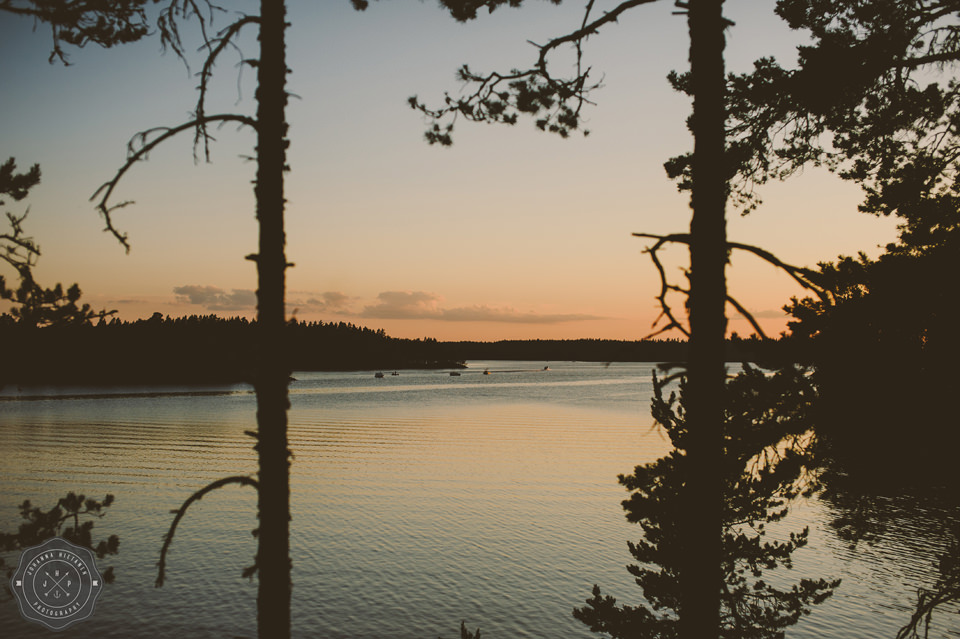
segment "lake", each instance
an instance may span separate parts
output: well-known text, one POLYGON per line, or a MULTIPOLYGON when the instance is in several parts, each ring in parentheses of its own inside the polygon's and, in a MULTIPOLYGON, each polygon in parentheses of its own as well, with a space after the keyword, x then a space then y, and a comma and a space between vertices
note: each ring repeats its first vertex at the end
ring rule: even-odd
MULTIPOLYGON (((641 593, 624 567, 632 560, 625 543, 638 537, 639 528, 626 522, 619 502, 627 496, 615 477, 664 454, 670 446, 650 418, 651 363, 473 362, 457 378, 444 371, 404 371, 375 380, 373 372, 297 373, 291 387, 293 625, 297 637, 456 639, 461 618, 487 638, 596 637, 570 615, 597 583, 623 603, 636 603, 641 593)), ((179 527, 169 554, 166 586, 154 589, 157 558, 172 514, 193 491, 223 476, 256 472, 255 455, 244 430, 254 430, 255 397, 247 387, 5 390, 0 395, 0 530, 13 531, 18 523, 17 507, 25 498, 47 509, 70 489, 98 499, 112 492, 117 500, 95 524, 94 539, 119 534, 120 553, 99 563, 115 567, 117 581, 105 588, 92 619, 70 626, 71 637, 255 637, 256 582, 240 578, 256 552, 255 492, 247 487, 228 486, 194 504, 179 527)), ((933 585, 937 555, 947 545, 947 524, 956 514, 940 500, 900 497, 881 502, 891 521, 877 543, 853 546, 838 539, 828 526, 836 507, 818 500, 796 504, 787 520, 789 530, 811 526, 811 544, 795 554, 795 568, 779 578, 793 580, 808 576, 844 579, 836 594, 788 632, 787 637, 892 638, 909 618, 917 587, 933 585)), ((15 600, 0 602, 0 635, 11 638, 51 636, 44 627, 21 620, 15 600)), ((960 616, 947 615, 931 637, 960 637, 960 616)))

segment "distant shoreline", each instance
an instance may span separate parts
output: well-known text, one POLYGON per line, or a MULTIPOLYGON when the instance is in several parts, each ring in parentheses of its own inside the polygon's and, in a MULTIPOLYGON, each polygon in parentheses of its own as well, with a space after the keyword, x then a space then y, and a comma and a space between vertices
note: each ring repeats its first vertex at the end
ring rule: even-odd
MULTIPOLYGON (((257 324, 241 318, 223 319, 212 315, 170 319, 158 316, 134 322, 113 321, 92 325, 34 328, 0 320, 0 341, 5 344, 5 360, 0 370, 0 389, 10 386, 60 386, 109 387, 135 385, 200 385, 250 383, 255 382, 257 324)), ((285 357, 290 370, 327 372, 463 369, 466 361, 491 360, 495 361, 682 362, 687 358, 687 342, 675 339, 634 341, 591 339, 563 340, 521 340, 440 342, 432 338, 406 339, 390 337, 383 331, 342 323, 289 323, 286 333, 285 357)), ((728 340, 728 361, 761 360, 793 361, 804 350, 784 340, 736 339, 728 340)))

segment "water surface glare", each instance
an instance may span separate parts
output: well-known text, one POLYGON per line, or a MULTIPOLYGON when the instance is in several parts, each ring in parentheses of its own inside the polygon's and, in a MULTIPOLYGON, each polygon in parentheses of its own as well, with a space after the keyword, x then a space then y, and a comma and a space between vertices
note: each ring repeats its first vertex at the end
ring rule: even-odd
MULTIPOLYGON (((626 496, 615 477, 665 453, 669 445, 649 416, 652 365, 545 362, 475 362, 458 377, 446 371, 388 371, 378 380, 371 371, 358 373, 296 373, 291 388, 293 616, 295 637, 420 638, 457 637, 461 618, 490 638, 594 637, 570 615, 597 583, 624 603, 636 603, 641 593, 623 567, 632 561, 625 543, 638 537, 639 527, 626 523, 620 503, 626 496)), ((246 430, 254 430, 255 398, 245 386, 208 388, 6 389, 0 396, 0 531, 18 526, 17 507, 25 498, 46 508, 71 489, 99 499, 109 491, 117 501, 95 525, 95 539, 115 532, 121 539, 120 554, 100 563, 115 566, 117 581, 105 589, 92 619, 70 627, 71 637, 254 637, 256 584, 239 577, 256 552, 255 491, 231 485, 195 503, 179 528, 170 551, 166 586, 153 588, 159 550, 174 510, 194 491, 219 477, 256 472, 256 458, 246 430)), ((811 545, 796 554, 796 568, 781 578, 793 581, 802 576, 843 577, 838 595, 788 632, 788 637, 892 637, 908 618, 916 587, 932 583, 934 558, 944 542, 942 518, 934 506, 891 500, 890 509, 903 509, 903 518, 877 545, 851 548, 828 532, 831 505, 817 501, 798 505, 788 519, 790 530, 811 526, 811 545)), ((15 601, 0 603, 0 635, 13 638, 50 636, 45 628, 21 620, 15 601)), ((948 627, 938 637, 960 637, 948 627)))

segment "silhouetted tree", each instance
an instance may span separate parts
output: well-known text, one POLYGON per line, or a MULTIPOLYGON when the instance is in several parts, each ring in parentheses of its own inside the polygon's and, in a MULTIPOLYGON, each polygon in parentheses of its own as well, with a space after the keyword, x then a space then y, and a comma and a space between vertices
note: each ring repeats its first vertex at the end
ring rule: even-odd
MULTIPOLYGON (((691 459, 676 508, 688 519, 677 529, 682 546, 679 591, 680 633, 685 637, 718 636, 722 526, 721 467, 721 426, 723 418, 725 307, 727 300, 725 273, 728 247, 725 230, 725 209, 728 190, 725 145, 724 28, 729 24, 722 16, 723 0, 694 0, 676 5, 688 16, 691 67, 684 88, 695 98, 689 124, 695 141, 688 182, 693 212, 689 236, 684 239, 691 252, 689 276, 690 350, 687 363, 690 434, 685 441, 685 455, 691 459)), ((565 137, 580 126, 581 110, 590 91, 599 85, 590 81, 590 70, 582 67, 582 42, 628 10, 652 0, 626 0, 591 21, 594 2, 587 2, 580 28, 537 47, 539 56, 530 68, 506 73, 477 74, 464 65, 458 77, 477 89, 460 100, 447 95, 443 108, 430 109, 413 96, 409 104, 434 120, 425 137, 431 143, 450 144, 454 121, 457 115, 474 121, 515 123, 521 113, 534 116, 538 127, 565 137), (576 73, 570 78, 556 77, 547 66, 550 53, 564 45, 573 46, 576 56, 576 73)), ((519 6, 521 0, 440 0, 458 21, 474 19, 481 6, 491 11, 504 4, 519 6)))
MULTIPOLYGON (((782 177, 819 163, 863 188, 862 212, 899 217, 899 238, 877 259, 843 257, 820 265, 815 276, 828 296, 793 300, 788 309, 795 317, 791 332, 814 344, 810 350, 820 394, 816 423, 826 457, 841 473, 830 482, 898 492, 909 486, 956 485, 955 457, 950 438, 960 341, 955 325, 956 292, 947 283, 960 265, 960 134, 960 82, 956 81, 960 52, 960 6, 950 0, 919 2, 896 0, 836 2, 829 0, 778 0, 776 11, 791 27, 810 34, 810 43, 800 47, 797 68, 784 68, 772 57, 756 61, 753 72, 729 78, 730 135, 735 138, 742 186, 782 177), (903 374, 891 374, 891 365, 903 374)), ((944 556, 938 586, 920 594, 915 615, 898 637, 915 637, 939 605, 957 597, 956 553, 944 556)), ((742 189, 743 201, 752 199, 748 189, 742 189)), ((857 522, 860 527, 872 525, 868 518, 857 522)))
MULTIPOLYGON (((0 234, 0 259, 13 269, 19 281, 15 289, 8 287, 5 277, 0 272, 0 299, 11 302, 10 315, 19 325, 29 327, 59 326, 89 323, 94 318, 104 318, 113 312, 95 311, 87 304, 79 305, 81 294, 79 286, 75 283, 65 290, 60 283, 51 288, 46 288, 37 283, 33 275, 33 269, 41 254, 39 245, 23 230, 23 223, 27 216, 27 210, 20 215, 8 210, 2 210, 11 229, 0 234)), ((11 197, 16 203, 26 198, 30 190, 41 182, 39 166, 35 164, 26 173, 16 173, 15 159, 11 158, 0 166, 0 197, 11 197)), ((0 209, 6 206, 6 200, 0 199, 0 209)))
MULTIPOLYGON (((960 341, 950 323, 956 297, 942 279, 960 264, 960 164, 960 84, 955 77, 960 55, 960 8, 953 2, 779 0, 776 11, 791 27, 809 33, 812 43, 800 47, 797 68, 787 69, 771 58, 759 59, 750 73, 728 78, 729 132, 740 200, 751 205, 751 185, 792 174, 811 164, 822 164, 863 188, 862 212, 896 216, 900 219, 900 239, 878 260, 844 258, 824 265, 813 275, 827 295, 794 301, 788 309, 798 320, 791 325, 796 335, 815 338, 814 356, 823 401, 819 428, 843 449, 849 462, 875 461, 874 468, 884 468, 892 456, 902 456, 876 428, 887 424, 887 436, 905 420, 937 432, 949 390, 960 379, 953 364, 960 352, 960 341), (889 376, 880 362, 896 361, 912 371, 906 376, 889 376), (918 407, 912 400, 916 390, 931 398, 918 407), (870 425, 869 438, 857 424, 870 425)), ((688 162, 680 157, 672 168, 680 176, 687 170, 688 162)))
MULTIPOLYGON (((785 518, 790 501, 817 489, 816 459, 812 457, 810 442, 812 383, 800 368, 786 367, 772 376, 749 366, 726 386, 725 420, 721 432, 723 450, 720 471, 723 498, 720 570, 722 574, 718 626, 711 632, 726 639, 783 637, 784 630, 832 594, 840 580, 804 579, 788 588, 772 586, 766 571, 791 568, 793 552, 807 544, 808 529, 788 534, 778 530, 772 541, 767 527, 785 518)), ((644 539, 628 545, 637 564, 628 567, 644 594, 645 605, 622 605, 595 585, 592 598, 573 614, 593 630, 620 639, 639 637, 664 638, 685 636, 682 581, 687 552, 684 530, 690 520, 678 507, 695 459, 685 453, 694 433, 689 426, 689 382, 681 381, 679 395, 663 396, 663 384, 654 382, 653 414, 670 438, 675 450, 655 462, 637 467, 632 475, 618 478, 632 494, 623 504, 628 520, 642 526, 644 539)))
POLYGON ((474 634, 467 629, 464 621, 462 620, 460 630, 460 639, 481 639, 481 633, 479 627, 474 634))
POLYGON ((65 44, 82 47, 91 42, 107 47, 139 40, 148 34, 149 26, 145 9, 150 3, 157 4, 158 0, 0 0, 0 10, 17 15, 31 17, 50 28, 53 44, 50 61, 57 59, 68 65, 67 57, 61 45, 65 44))
POLYGON ((809 343, 808 353, 816 367, 815 378, 820 390, 817 425, 825 459, 834 460, 865 484, 881 485, 899 492, 909 485, 918 486, 956 482, 952 447, 942 445, 949 440, 949 417, 953 412, 952 394, 958 380, 955 361, 960 352, 960 337, 955 326, 956 292, 944 284, 944 276, 960 269, 960 237, 954 232, 941 245, 916 253, 894 249, 873 260, 863 256, 821 264, 818 276, 831 297, 826 300, 807 298, 793 301, 786 309, 796 318, 789 324, 794 337, 809 343), (911 437, 903 437, 904 424, 909 424, 911 437), (908 373, 891 375, 891 366, 908 373))
POLYGON ((682 637, 717 637, 720 626, 720 590, 717 583, 722 564, 723 520, 722 467, 724 463, 721 426, 724 421, 723 395, 726 378, 724 343, 727 322, 725 312, 727 296, 725 270, 727 259, 725 211, 728 187, 725 167, 724 36, 723 0, 691 0, 687 6, 690 41, 690 73, 693 104, 690 126, 694 139, 691 191, 690 260, 688 309, 690 317, 690 352, 687 365, 689 401, 686 405, 688 425, 685 446, 686 455, 680 512, 685 520, 679 531, 683 550, 679 569, 680 585, 679 632, 682 637))
POLYGON ((728 78, 729 136, 742 187, 787 176, 811 164, 824 164, 844 178, 862 185, 866 197, 860 209, 875 214, 899 216, 904 222, 901 231, 906 245, 923 247, 957 224, 957 152, 960 148, 960 135, 955 124, 960 113, 960 87, 953 72, 960 57, 960 9, 952 1, 912 2, 904 0, 854 0, 848 3, 831 0, 778 0, 775 11, 794 29, 808 33, 812 42, 799 47, 797 68, 783 68, 773 57, 756 60, 753 72, 728 78))
MULTIPOLYGON (((50 61, 58 58, 67 65, 67 59, 61 43, 82 47, 89 41, 105 47, 139 39, 148 33, 143 8, 149 0, 116 0, 109 2, 94 0, 0 0, 0 11, 31 17, 51 27, 53 46, 50 61)), ((93 317, 98 317, 102 320, 113 312, 93 311, 88 304, 77 306, 81 293, 76 283, 65 291, 59 282, 54 288, 44 288, 35 281, 32 270, 41 254, 38 244, 24 232, 22 225, 28 214, 3 210, 11 230, 0 234, 0 258, 16 271, 19 283, 16 289, 8 288, 4 277, 0 273, 0 297, 13 303, 10 314, 18 325, 31 328, 88 325, 93 317)), ((54 536, 61 536, 72 543, 92 549, 99 558, 118 553, 119 539, 114 534, 94 545, 92 538, 93 518, 103 517, 103 510, 112 504, 114 497, 108 494, 102 502, 69 491, 51 510, 44 511, 27 500, 20 505, 20 515, 25 521, 16 533, 0 533, 0 549, 7 551, 28 548, 54 536)), ((20 203, 41 180, 39 165, 35 164, 25 173, 17 173, 14 157, 0 165, 0 208, 6 205, 5 196, 20 203)), ((114 581, 113 566, 103 572, 104 582, 114 581)), ((13 570, 0 557, 0 568, 9 578, 13 570)))
MULTIPOLYGON (((159 144, 181 132, 194 131, 196 144, 209 145, 208 125, 230 121, 253 128, 257 136, 256 152, 257 172, 255 183, 256 213, 260 231, 259 252, 247 257, 256 262, 258 275, 257 308, 259 337, 255 346, 256 369, 254 383, 257 400, 257 422, 258 480, 241 481, 258 489, 258 550, 253 570, 259 571, 257 613, 259 637, 289 637, 290 629, 291 564, 289 554, 289 451, 287 441, 287 386, 290 375, 283 353, 285 281, 284 182, 287 149, 285 110, 287 99, 284 31, 286 27, 285 2, 262 0, 258 16, 243 15, 214 36, 207 35, 216 7, 209 2, 197 3, 190 0, 170 0, 157 19, 162 41, 183 59, 184 51, 179 29, 182 22, 195 18, 201 26, 202 48, 208 53, 200 73, 199 96, 193 119, 173 128, 152 129, 139 134, 130 144, 127 161, 110 181, 103 185, 94 196, 108 229, 129 249, 127 237, 115 228, 111 214, 126 204, 110 205, 110 196, 127 170, 159 144), (256 117, 239 114, 208 115, 205 108, 208 84, 216 60, 242 30, 251 24, 259 27, 260 58, 246 61, 257 69, 256 117)), ((211 486, 197 492, 186 502, 186 506, 211 486)), ((171 540, 179 515, 167 536, 171 540)), ((168 542, 161 557, 162 567, 168 542)), ((163 582, 162 570, 157 585, 163 582)))
MULTIPOLYGON (((61 45, 82 47, 91 41, 105 48, 138 40, 150 32, 145 12, 146 5, 159 0, 32 0, 0 0, 0 10, 15 15, 29 17, 51 29, 52 43, 50 63, 57 59, 68 65, 67 56, 61 45)), ((65 291, 59 283, 54 288, 43 288, 34 281, 32 269, 40 255, 39 246, 23 232, 22 224, 27 215, 4 211, 11 230, 0 235, 0 257, 16 271, 19 281, 17 289, 7 288, 4 278, 0 274, 0 298, 16 303, 11 313, 18 321, 34 326, 86 322, 95 317, 103 317, 109 313, 95 312, 87 305, 77 306, 81 291, 75 283, 65 291)), ((24 200, 30 189, 40 183, 40 165, 34 164, 26 173, 17 173, 14 158, 0 165, 0 198, 8 196, 15 201, 24 200)), ((6 203, 1 198, 0 207, 6 203)))
MULTIPOLYGON (((157 19, 162 41, 183 59, 184 51, 178 26, 185 20, 196 19, 201 26, 202 50, 207 52, 200 74, 199 95, 193 119, 174 127, 153 129, 138 134, 129 145, 127 163, 93 195, 109 230, 129 250, 128 238, 114 227, 112 213, 129 202, 111 205, 110 199, 117 184, 129 168, 161 143, 183 131, 194 131, 196 145, 203 144, 206 158, 210 125, 231 122, 251 127, 257 134, 255 195, 259 235, 259 252, 247 257, 258 264, 257 310, 259 338, 255 348, 256 370, 254 384, 257 397, 257 422, 258 480, 239 482, 257 487, 259 527, 255 570, 260 571, 257 604, 258 632, 261 637, 289 637, 290 629, 291 563, 289 553, 290 494, 287 425, 289 366, 282 353, 285 324, 285 273, 288 263, 285 254, 284 215, 284 178, 287 146, 285 112, 287 102, 285 50, 286 3, 281 0, 261 0, 259 16, 243 15, 212 37, 207 30, 217 7, 207 0, 170 0, 157 19), (256 117, 240 114, 209 115, 206 110, 207 87, 215 63, 242 30, 251 25, 259 26, 259 59, 243 61, 257 69, 256 117)), ((362 10, 367 6, 366 0, 350 0, 355 9, 362 10)), ((211 486, 196 492, 186 505, 211 486)), ((172 536, 177 520, 168 534, 172 536)))
POLYGON ((283 331, 285 323, 285 271, 288 266, 284 249, 284 172, 286 168, 287 129, 285 109, 287 103, 285 50, 286 2, 263 0, 261 4, 257 98, 257 173, 255 191, 260 232, 259 251, 255 257, 258 275, 258 322, 261 333, 256 377, 259 471, 258 506, 260 519, 257 564, 260 574, 260 589, 258 593, 258 624, 260 636, 288 637, 290 633, 290 617, 291 561, 289 557, 289 523, 290 519, 289 456, 287 437, 287 388, 290 372, 283 354, 283 331))
MULTIPOLYGON (((20 517, 24 520, 16 533, 0 533, 0 551, 13 551, 33 547, 55 536, 59 536, 76 545, 85 547, 95 552, 98 558, 102 559, 109 555, 117 554, 119 547, 119 539, 115 534, 94 544, 92 534, 95 519, 102 518, 105 514, 104 510, 114 502, 114 496, 108 493, 103 500, 99 501, 71 491, 52 508, 46 511, 32 505, 27 499, 19 507, 20 517)), ((15 567, 6 564, 0 556, 0 572, 6 575, 5 583, 6 593, 10 595, 8 583, 15 567)), ((115 578, 113 567, 109 566, 101 575, 106 583, 112 583, 115 578)))

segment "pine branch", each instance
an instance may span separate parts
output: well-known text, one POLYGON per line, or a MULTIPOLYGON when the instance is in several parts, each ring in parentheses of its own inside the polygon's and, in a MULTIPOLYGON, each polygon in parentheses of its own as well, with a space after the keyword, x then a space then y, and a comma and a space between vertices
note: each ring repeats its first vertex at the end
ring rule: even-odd
POLYGON ((457 117, 462 116, 472 121, 516 124, 520 113, 537 116, 536 124, 540 129, 568 137, 571 131, 580 128, 582 106, 593 103, 588 97, 592 91, 602 86, 602 81, 589 83, 591 69, 582 67, 582 44, 588 37, 597 33, 604 25, 617 22, 620 15, 633 8, 656 0, 627 0, 594 20, 589 20, 595 1, 590 0, 586 3, 580 28, 541 45, 530 42, 538 51, 537 60, 526 70, 513 69, 509 73, 493 72, 485 75, 472 72, 467 65, 462 66, 458 73, 461 80, 478 88, 466 98, 454 99, 446 92, 444 96, 444 106, 437 108, 428 107, 415 96, 408 99, 408 104, 425 115, 433 123, 424 134, 430 144, 438 143, 445 146, 452 144, 452 133, 457 117), (555 77, 548 69, 549 56, 555 49, 568 44, 573 45, 576 52, 576 76, 564 79, 555 77), (449 117, 450 122, 442 127, 439 121, 449 117))
POLYGON ((175 533, 177 526, 191 504, 203 498, 207 493, 231 484, 249 485, 259 490, 259 484, 257 480, 247 476, 231 476, 215 481, 195 492, 183 503, 179 509, 171 512, 176 515, 168 531, 164 537, 164 541, 158 563, 158 576, 155 583, 156 588, 162 587, 165 577, 166 555, 175 533))

